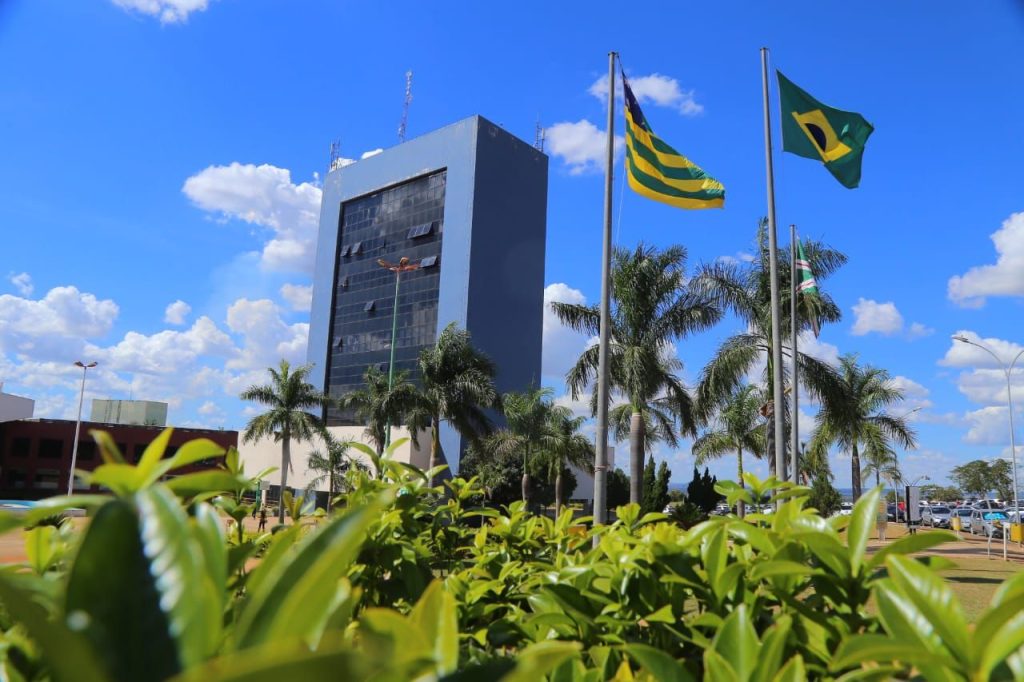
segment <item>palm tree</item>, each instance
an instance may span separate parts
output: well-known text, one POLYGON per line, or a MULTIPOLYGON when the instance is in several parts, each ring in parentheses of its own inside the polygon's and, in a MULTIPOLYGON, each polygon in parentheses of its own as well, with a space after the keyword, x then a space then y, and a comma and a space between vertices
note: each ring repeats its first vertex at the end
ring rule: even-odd
POLYGON ((386 445, 389 426, 402 423, 406 415, 415 402, 416 388, 408 379, 409 371, 397 371, 389 389, 388 373, 371 364, 364 373, 364 386, 339 397, 338 404, 339 409, 353 411, 357 419, 366 425, 366 435, 374 447, 378 456, 382 454, 386 445))
POLYGON ((866 481, 874 474, 876 486, 880 485, 882 477, 893 483, 903 477, 898 466, 898 461, 895 451, 886 443, 878 443, 874 441, 868 441, 864 453, 864 463, 861 474, 862 481, 866 481))
POLYGON ((563 406, 554 406, 550 412, 545 437, 542 442, 542 461, 547 471, 548 480, 554 477, 555 491, 555 517, 559 515, 563 506, 563 471, 571 465, 593 474, 594 444, 579 431, 585 421, 583 417, 573 417, 570 409, 563 406))
POLYGON ((879 453, 892 451, 892 441, 904 448, 914 448, 916 434, 905 418, 888 414, 884 408, 903 399, 903 393, 892 381, 887 371, 867 365, 859 366, 857 354, 847 354, 840 358, 839 374, 841 393, 823 404, 817 418, 817 426, 810 445, 810 450, 820 455, 836 444, 851 455, 851 478, 854 502, 861 496, 862 482, 860 459, 860 445, 865 446, 866 451, 879 453))
MULTIPOLYGON (((705 465, 709 460, 728 454, 735 453, 737 458, 737 482, 743 487, 743 454, 745 450, 757 455, 764 452, 765 435, 759 411, 765 400, 764 392, 757 386, 748 384, 734 389, 727 399, 719 404, 716 411, 716 428, 706 431, 694 441, 692 448, 696 465, 705 465)), ((744 503, 740 500, 737 510, 740 517, 744 516, 744 503)))
POLYGON ((431 433, 430 468, 436 467, 441 462, 440 425, 446 421, 465 437, 472 439, 490 432, 492 425, 485 409, 500 407, 500 401, 494 382, 496 369, 492 361, 472 346, 468 332, 457 328, 456 323, 451 323, 441 332, 435 345, 420 352, 419 363, 421 388, 417 392, 408 416, 410 432, 415 435, 419 430, 429 428, 431 433))
MULTIPOLYGON (((269 407, 268 411, 252 418, 244 429, 243 444, 271 436, 281 442, 282 452, 281 479, 280 485, 282 500, 287 487, 287 477, 291 467, 290 445, 293 438, 299 441, 307 441, 322 432, 322 421, 306 410, 323 407, 329 399, 306 381, 313 366, 305 365, 292 369, 287 360, 281 360, 278 368, 267 368, 272 380, 268 385, 253 385, 243 391, 239 397, 243 400, 256 402, 269 407)), ((283 504, 279 504, 279 523, 284 523, 285 510, 283 504)))
POLYGON ((488 439, 488 448, 494 455, 505 457, 515 453, 521 454, 523 471, 521 484, 522 499, 524 503, 528 502, 530 485, 529 478, 530 456, 540 448, 546 437, 554 407, 550 400, 553 393, 552 389, 535 387, 526 391, 505 393, 502 397, 503 409, 507 426, 494 432, 488 439))
MULTIPOLYGON (((692 400, 676 373, 682 368, 681 362, 670 354, 673 341, 712 326, 721 318, 722 310, 711 298, 689 285, 684 273, 686 250, 681 246, 673 246, 661 251, 640 243, 633 252, 619 248, 614 252, 611 280, 612 308, 610 312, 609 387, 625 398, 627 404, 617 408, 609 415, 618 435, 624 435, 627 415, 630 444, 630 501, 640 503, 644 453, 658 440, 677 446, 679 432, 695 433, 692 400)), ((556 302, 551 307, 561 321, 576 330, 592 336, 600 332, 600 307, 556 302)), ((577 398, 597 377, 599 349, 596 345, 585 350, 566 378, 573 397, 577 398)), ((591 404, 596 412, 595 390, 591 404)))
MULTIPOLYGON (((763 375, 763 385, 769 398, 773 395, 770 274, 766 221, 762 220, 757 231, 758 256, 748 263, 719 262, 703 267, 691 286, 704 291, 720 305, 736 315, 745 326, 744 330, 729 337, 723 342, 702 372, 697 392, 697 402, 702 408, 698 417, 703 420, 710 418, 712 410, 741 386, 763 358, 768 359, 763 375)), ((828 365, 800 351, 797 355, 801 382, 811 396, 822 402, 828 402, 840 392, 836 372, 828 365)), ((829 295, 822 292, 816 297, 803 296, 798 299, 801 330, 810 329, 812 316, 820 322, 835 322, 841 318, 841 311, 829 295)), ((816 241, 804 241, 805 253, 819 283, 840 268, 847 260, 844 254, 816 241)), ((788 268, 780 268, 779 275, 783 340, 789 340, 790 273, 788 268)), ((779 262, 789 262, 789 248, 779 250, 779 262)), ((774 411, 787 419, 788 409, 774 411)), ((770 422, 767 429, 774 429, 770 422)))
POLYGON ((321 450, 315 450, 309 454, 307 462, 307 470, 319 474, 308 483, 307 490, 313 490, 320 486, 326 481, 328 485, 329 502, 343 490, 342 483, 346 474, 353 466, 357 466, 348 453, 351 444, 351 440, 337 440, 326 428, 321 435, 325 448, 321 450))

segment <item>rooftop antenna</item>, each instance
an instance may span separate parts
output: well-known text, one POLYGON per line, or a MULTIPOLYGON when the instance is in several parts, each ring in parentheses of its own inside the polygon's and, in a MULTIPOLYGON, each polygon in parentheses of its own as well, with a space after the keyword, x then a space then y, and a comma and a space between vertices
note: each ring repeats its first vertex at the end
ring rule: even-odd
POLYGON ((534 147, 539 151, 543 152, 544 148, 546 133, 546 129, 541 125, 539 114, 535 126, 535 140, 534 147))
POLYGON ((328 172, 332 171, 339 167, 341 155, 340 148, 340 139, 335 139, 330 144, 328 172))
POLYGON ((413 74, 412 70, 408 70, 405 75, 406 79, 405 94, 402 115, 398 130, 398 137, 400 143, 405 141, 409 109, 412 99, 412 80, 413 74))

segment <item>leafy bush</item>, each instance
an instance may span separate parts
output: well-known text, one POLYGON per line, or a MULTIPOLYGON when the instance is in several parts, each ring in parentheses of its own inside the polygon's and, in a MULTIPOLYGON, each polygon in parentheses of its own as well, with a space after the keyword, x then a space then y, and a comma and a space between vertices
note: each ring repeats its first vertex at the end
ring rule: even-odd
POLYGON ((813 479, 808 498, 808 506, 818 510, 822 516, 829 517, 839 511, 842 503, 842 498, 840 493, 832 484, 827 476, 819 475, 813 479))
POLYGON ((370 680, 503 681, 901 679, 943 680, 1020 679, 1024 673, 1024 573, 1002 585, 971 631, 955 598, 933 569, 939 560, 906 557, 950 538, 945 532, 918 533, 868 556, 866 547, 880 491, 864 495, 851 516, 825 519, 804 507, 807 489, 746 476, 747 489, 727 481, 716 486, 732 503, 757 500, 775 488, 786 502, 772 515, 714 517, 684 532, 659 514, 641 515, 637 505, 620 506, 616 524, 581 533, 568 510, 556 519, 530 514, 518 502, 501 511, 474 506, 482 491, 474 480, 451 479, 442 488, 427 485, 432 475, 384 457, 374 458, 374 473, 353 471, 339 511, 251 538, 236 526, 243 494, 257 484, 228 451, 223 468, 159 481, 174 468, 221 452, 210 441, 194 441, 164 459, 165 436, 158 438, 135 467, 124 462, 108 437, 98 436, 104 461, 88 479, 114 493, 49 499, 23 519, 0 517, 0 529, 10 529, 72 506, 89 508, 92 518, 83 535, 66 537, 49 525, 29 532, 30 562, 0 570, 1 677, 16 680, 370 680), (877 616, 865 609, 870 599, 877 605, 877 616))

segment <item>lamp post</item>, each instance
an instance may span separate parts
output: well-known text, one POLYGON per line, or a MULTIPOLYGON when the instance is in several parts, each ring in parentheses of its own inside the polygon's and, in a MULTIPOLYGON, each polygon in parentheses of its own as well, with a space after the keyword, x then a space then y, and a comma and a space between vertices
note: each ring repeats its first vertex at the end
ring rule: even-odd
POLYGON ((74 471, 76 465, 81 419, 81 415, 84 396, 84 391, 87 371, 91 368, 96 367, 98 363, 95 361, 85 364, 81 361, 77 361, 73 364, 83 370, 81 383, 80 396, 73 445, 71 463, 69 474, 68 487, 68 496, 73 494, 74 471))
MULTIPOLYGON (((899 468, 898 457, 898 453, 894 453, 894 458, 896 467, 896 473, 899 477, 899 480, 893 481, 895 501, 897 508, 897 519, 898 517, 899 491, 898 487, 898 483, 905 482, 902 473, 899 468)), ((923 409, 923 405, 912 409, 899 416, 898 418, 902 419, 923 409)), ((909 516, 909 508, 907 513, 909 516)))
MULTIPOLYGON (((388 385, 389 397, 393 387, 396 339, 400 276, 402 272, 409 272, 419 269, 419 264, 410 264, 408 257, 402 257, 398 263, 392 263, 382 259, 378 259, 378 265, 383 268, 395 273, 395 293, 394 298, 390 355, 388 377, 388 385)), ((389 419, 387 424, 385 436, 385 449, 391 444, 391 424, 389 419)))
MULTIPOLYGON (((980 348, 993 357, 1001 366, 1006 380, 1009 420, 1011 455, 1013 479, 1013 492, 1014 510, 1019 519, 1020 511, 1018 496, 1017 467, 1013 416, 1013 407, 1011 387, 1011 373, 1016 363, 1024 353, 1024 349, 1020 351, 1009 364, 1005 363, 996 353, 984 344, 973 341, 962 335, 953 335, 953 340, 980 348)), ((1024 537, 1021 542, 1024 546, 1024 537)))

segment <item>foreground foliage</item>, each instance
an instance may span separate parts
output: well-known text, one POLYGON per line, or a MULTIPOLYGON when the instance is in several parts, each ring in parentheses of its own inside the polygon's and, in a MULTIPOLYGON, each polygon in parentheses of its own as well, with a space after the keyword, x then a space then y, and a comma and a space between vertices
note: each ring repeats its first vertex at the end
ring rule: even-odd
POLYGON ((576 525, 569 510, 555 519, 528 514, 518 502, 503 512, 475 507, 481 493, 474 481, 451 479, 442 489, 427 486, 430 474, 374 454, 374 473, 352 471, 341 511, 254 537, 233 523, 250 509, 239 497, 254 484, 230 451, 222 469, 159 481, 174 468, 221 453, 210 441, 193 441, 165 459, 162 435, 135 466, 124 463, 112 441, 99 435, 104 462, 89 479, 109 488, 114 495, 54 498, 22 519, 1 517, 4 530, 35 523, 71 506, 87 507, 93 517, 80 537, 67 525, 41 525, 26 533, 28 563, 1 569, 0 675, 11 680, 487 680, 770 680, 833 679, 1008 680, 1024 676, 1024 574, 1005 582, 971 631, 955 598, 927 561, 905 556, 949 539, 941 531, 908 536, 871 555, 865 550, 880 492, 867 493, 850 516, 827 519, 804 507, 805 490, 747 476, 745 489, 731 482, 717 484, 730 503, 751 503, 778 485, 787 500, 773 516, 716 517, 685 532, 656 513, 641 517, 636 504, 619 508, 617 524, 589 531, 576 525), (864 609, 870 599, 877 605, 877 617, 864 609))

